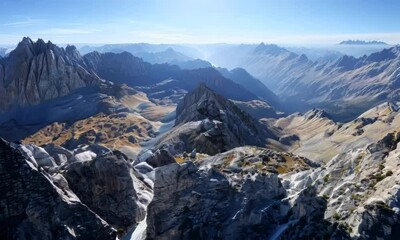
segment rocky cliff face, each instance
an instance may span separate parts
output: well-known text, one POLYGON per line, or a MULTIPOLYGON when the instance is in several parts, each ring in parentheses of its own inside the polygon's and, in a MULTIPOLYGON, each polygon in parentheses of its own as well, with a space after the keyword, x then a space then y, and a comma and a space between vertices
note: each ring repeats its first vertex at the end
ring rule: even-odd
MULTIPOLYGON (((197 167, 190 161, 180 164, 171 164, 155 169, 154 196, 153 202, 148 206, 147 227, 147 239, 314 239, 349 239, 348 233, 336 225, 323 219, 327 203, 325 199, 317 196, 316 188, 303 189, 294 200, 287 191, 273 166, 277 165, 283 168, 291 166, 290 161, 285 159, 288 155, 263 149, 251 148, 236 148, 228 152, 196 162, 201 167, 197 167), (279 161, 275 165, 274 160, 279 161)), ((314 169, 312 162, 291 155, 301 165, 300 169, 314 169)))
POLYGON ((12 52, 6 57, 0 60, 0 110, 3 111, 7 110, 14 106, 21 106, 32 105, 69 94, 74 90, 80 88, 99 84, 100 80, 95 74, 92 74, 85 70, 82 58, 74 46, 69 46, 64 49, 56 46, 50 42, 46 43, 40 39, 35 42, 28 38, 24 38, 12 52))
POLYGON ((154 187, 155 197, 148 210, 148 239, 232 239, 255 238, 266 238, 278 224, 279 218, 279 208, 272 207, 268 210, 268 205, 274 205, 274 201, 284 196, 285 192, 275 175, 259 176, 254 180, 246 180, 241 191, 236 191, 229 183, 228 179, 222 174, 214 170, 199 170, 191 161, 181 165, 177 164, 172 164, 156 169, 155 174, 156 178, 154 187), (255 189, 265 189, 261 192, 254 192, 255 189))
POLYGON ((170 132, 160 139, 158 146, 173 144, 178 152, 197 150, 197 151, 209 154, 214 154, 225 151, 238 146, 248 145, 259 146, 265 146, 267 138, 276 138, 273 132, 262 126, 248 114, 240 109, 233 103, 210 90, 205 84, 201 84, 196 90, 186 95, 177 107, 175 126, 170 132))
POLYGON ((98 157, 90 161, 83 162, 79 161, 70 164, 66 169, 65 176, 71 188, 84 203, 108 222, 113 225, 125 229, 139 222, 144 219, 146 208, 152 197, 152 188, 138 178, 143 178, 133 168, 127 158, 121 153, 115 152, 115 153, 98 157))
POLYGON ((115 239, 116 232, 103 220, 85 205, 81 203, 78 197, 69 189, 68 184, 62 175, 50 175, 43 171, 43 168, 38 166, 35 161, 25 157, 23 152, 14 147, 0 138, 0 176, 1 182, 0 189, 1 193, 0 198, 0 224, 1 228, 0 239, 110 239, 115 239))

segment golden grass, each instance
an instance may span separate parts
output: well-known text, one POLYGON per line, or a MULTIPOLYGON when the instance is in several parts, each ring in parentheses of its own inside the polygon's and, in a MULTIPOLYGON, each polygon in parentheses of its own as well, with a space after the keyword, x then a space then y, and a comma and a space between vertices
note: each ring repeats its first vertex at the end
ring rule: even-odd
POLYGON ((182 157, 175 157, 175 161, 180 164, 186 162, 186 159, 182 157))
POLYGON ((117 149, 123 146, 137 146, 138 142, 152 138, 148 134, 150 130, 156 131, 152 122, 138 115, 132 114, 123 115, 113 114, 112 115, 98 114, 98 115, 75 122, 72 126, 66 126, 65 124, 55 123, 48 126, 42 129, 33 135, 28 137, 23 140, 23 144, 47 145, 45 144, 53 143, 57 145, 64 145, 69 141, 74 139, 76 140, 80 139, 84 142, 100 144, 112 148, 117 149), (135 138, 137 143, 129 141, 129 138, 135 138))

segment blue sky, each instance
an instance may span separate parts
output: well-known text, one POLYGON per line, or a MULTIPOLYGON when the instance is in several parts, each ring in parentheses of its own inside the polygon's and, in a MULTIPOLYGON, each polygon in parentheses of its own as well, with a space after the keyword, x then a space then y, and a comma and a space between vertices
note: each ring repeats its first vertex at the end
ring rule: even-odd
POLYGON ((58 43, 124 43, 139 42, 162 43, 257 43, 263 41, 272 43, 299 44, 334 43, 346 39, 382 40, 391 43, 400 43, 400 1, 389 0, 248 0, 67 0, 0 0, 0 44, 16 43, 24 36, 29 36, 35 39, 40 38, 58 43))

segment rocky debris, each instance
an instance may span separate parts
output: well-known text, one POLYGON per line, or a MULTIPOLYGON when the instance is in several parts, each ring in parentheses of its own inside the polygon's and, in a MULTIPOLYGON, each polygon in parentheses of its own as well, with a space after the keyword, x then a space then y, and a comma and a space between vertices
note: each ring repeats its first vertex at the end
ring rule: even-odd
POLYGON ((81 200, 84 203, 108 222, 114 226, 125 229, 139 222, 144 219, 146 207, 151 200, 152 196, 151 188, 142 181, 143 177, 132 167, 126 156, 119 152, 114 151, 113 153, 99 156, 91 160, 79 161, 70 164, 67 168, 64 174, 68 182, 70 187, 81 200))
POLYGON ((205 153, 213 155, 217 153, 223 152, 235 147, 246 145, 261 146, 265 146, 267 138, 275 139, 276 137, 274 133, 268 129, 262 126, 248 114, 240 109, 233 103, 207 88, 205 84, 201 84, 196 90, 186 95, 182 102, 177 106, 175 126, 170 132, 160 139, 157 145, 159 147, 169 144, 175 145, 175 148, 181 153, 184 151, 188 152, 195 148, 200 153, 205 153))
POLYGON ((52 99, 67 95, 76 89, 89 86, 95 86, 99 84, 100 80, 98 76, 90 73, 84 69, 85 65, 82 58, 75 47, 60 48, 50 42, 46 43, 41 39, 35 42, 28 38, 24 38, 11 53, 0 61, 0 111, 4 111, 9 109, 14 106, 21 106, 34 105, 52 99))
POLYGON ((0 235, 0 239, 98 239, 111 240, 115 239, 116 235, 115 231, 103 220, 82 203, 69 189, 66 183, 60 175, 52 177, 45 172, 40 168, 36 168, 30 161, 25 158, 22 152, 2 139, 0 139, 0 209, 0 226, 1 230, 0 235))

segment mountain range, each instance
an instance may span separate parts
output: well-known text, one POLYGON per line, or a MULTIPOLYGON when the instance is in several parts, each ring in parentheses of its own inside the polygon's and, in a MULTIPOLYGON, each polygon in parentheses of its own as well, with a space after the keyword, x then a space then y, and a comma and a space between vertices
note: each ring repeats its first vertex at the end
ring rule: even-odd
POLYGON ((389 45, 386 42, 373 40, 371 41, 355 40, 348 40, 346 41, 342 41, 338 44, 345 45, 389 45))
MULTIPOLYGON (((60 48, 50 42, 46 43, 42 40, 35 42, 28 38, 24 38, 14 51, 0 61, 0 87, 1 97, 0 110, 6 113, 1 118, 0 128, 4 131, 12 130, 14 133, 2 133, 8 140, 16 140, 21 136, 16 131, 25 136, 54 121, 65 121, 76 120, 102 112, 117 111, 121 107, 118 99, 135 91, 125 87, 121 88, 114 84, 124 84, 146 93, 151 100, 157 104, 168 105, 173 105, 180 101, 187 92, 195 89, 199 83, 204 82, 212 89, 228 98, 239 101, 262 100, 269 94, 274 98, 273 92, 268 92, 263 96, 258 97, 257 92, 253 93, 241 85, 221 75, 217 70, 210 68, 183 70, 175 65, 147 63, 127 52, 102 54, 94 52, 81 56, 75 47, 71 46, 60 48), (49 112, 51 117, 28 118, 26 112, 33 104, 35 111, 49 112), (78 110, 80 106, 71 104, 78 101, 74 98, 84 99, 84 103, 90 103, 89 111, 78 110), (49 102, 53 99, 60 99, 59 103, 49 102), (58 114, 54 114, 55 109, 59 109, 58 114), (13 125, 14 129, 8 127, 13 125)), ((274 115, 274 111, 270 107, 269 112, 274 115)))
POLYGON ((399 71, 400 67, 399 45, 359 57, 324 52, 332 57, 311 59, 301 50, 266 43, 237 45, 219 44, 205 46, 169 44, 122 44, 77 48, 71 45, 60 47, 50 42, 23 38, 14 50, 0 59, 0 239, 291 239, 400 239, 399 190, 400 170, 398 166, 400 139, 399 71), (205 50, 213 52, 205 58, 197 59, 205 50))
MULTIPOLYGON (((235 65, 240 65, 251 74, 259 79, 280 97, 282 101, 286 101, 286 111, 291 112, 302 111, 317 107, 325 110, 338 120, 348 121, 375 105, 387 101, 397 101, 397 77, 399 50, 398 46, 391 47, 375 53, 357 58, 345 55, 333 61, 320 63, 309 60, 306 55, 298 55, 284 48, 274 45, 267 45, 262 43, 253 50, 244 53, 238 52, 235 65)), ((221 65, 231 57, 227 54, 220 52, 221 65)), ((218 60, 217 55, 213 59, 218 60)))

